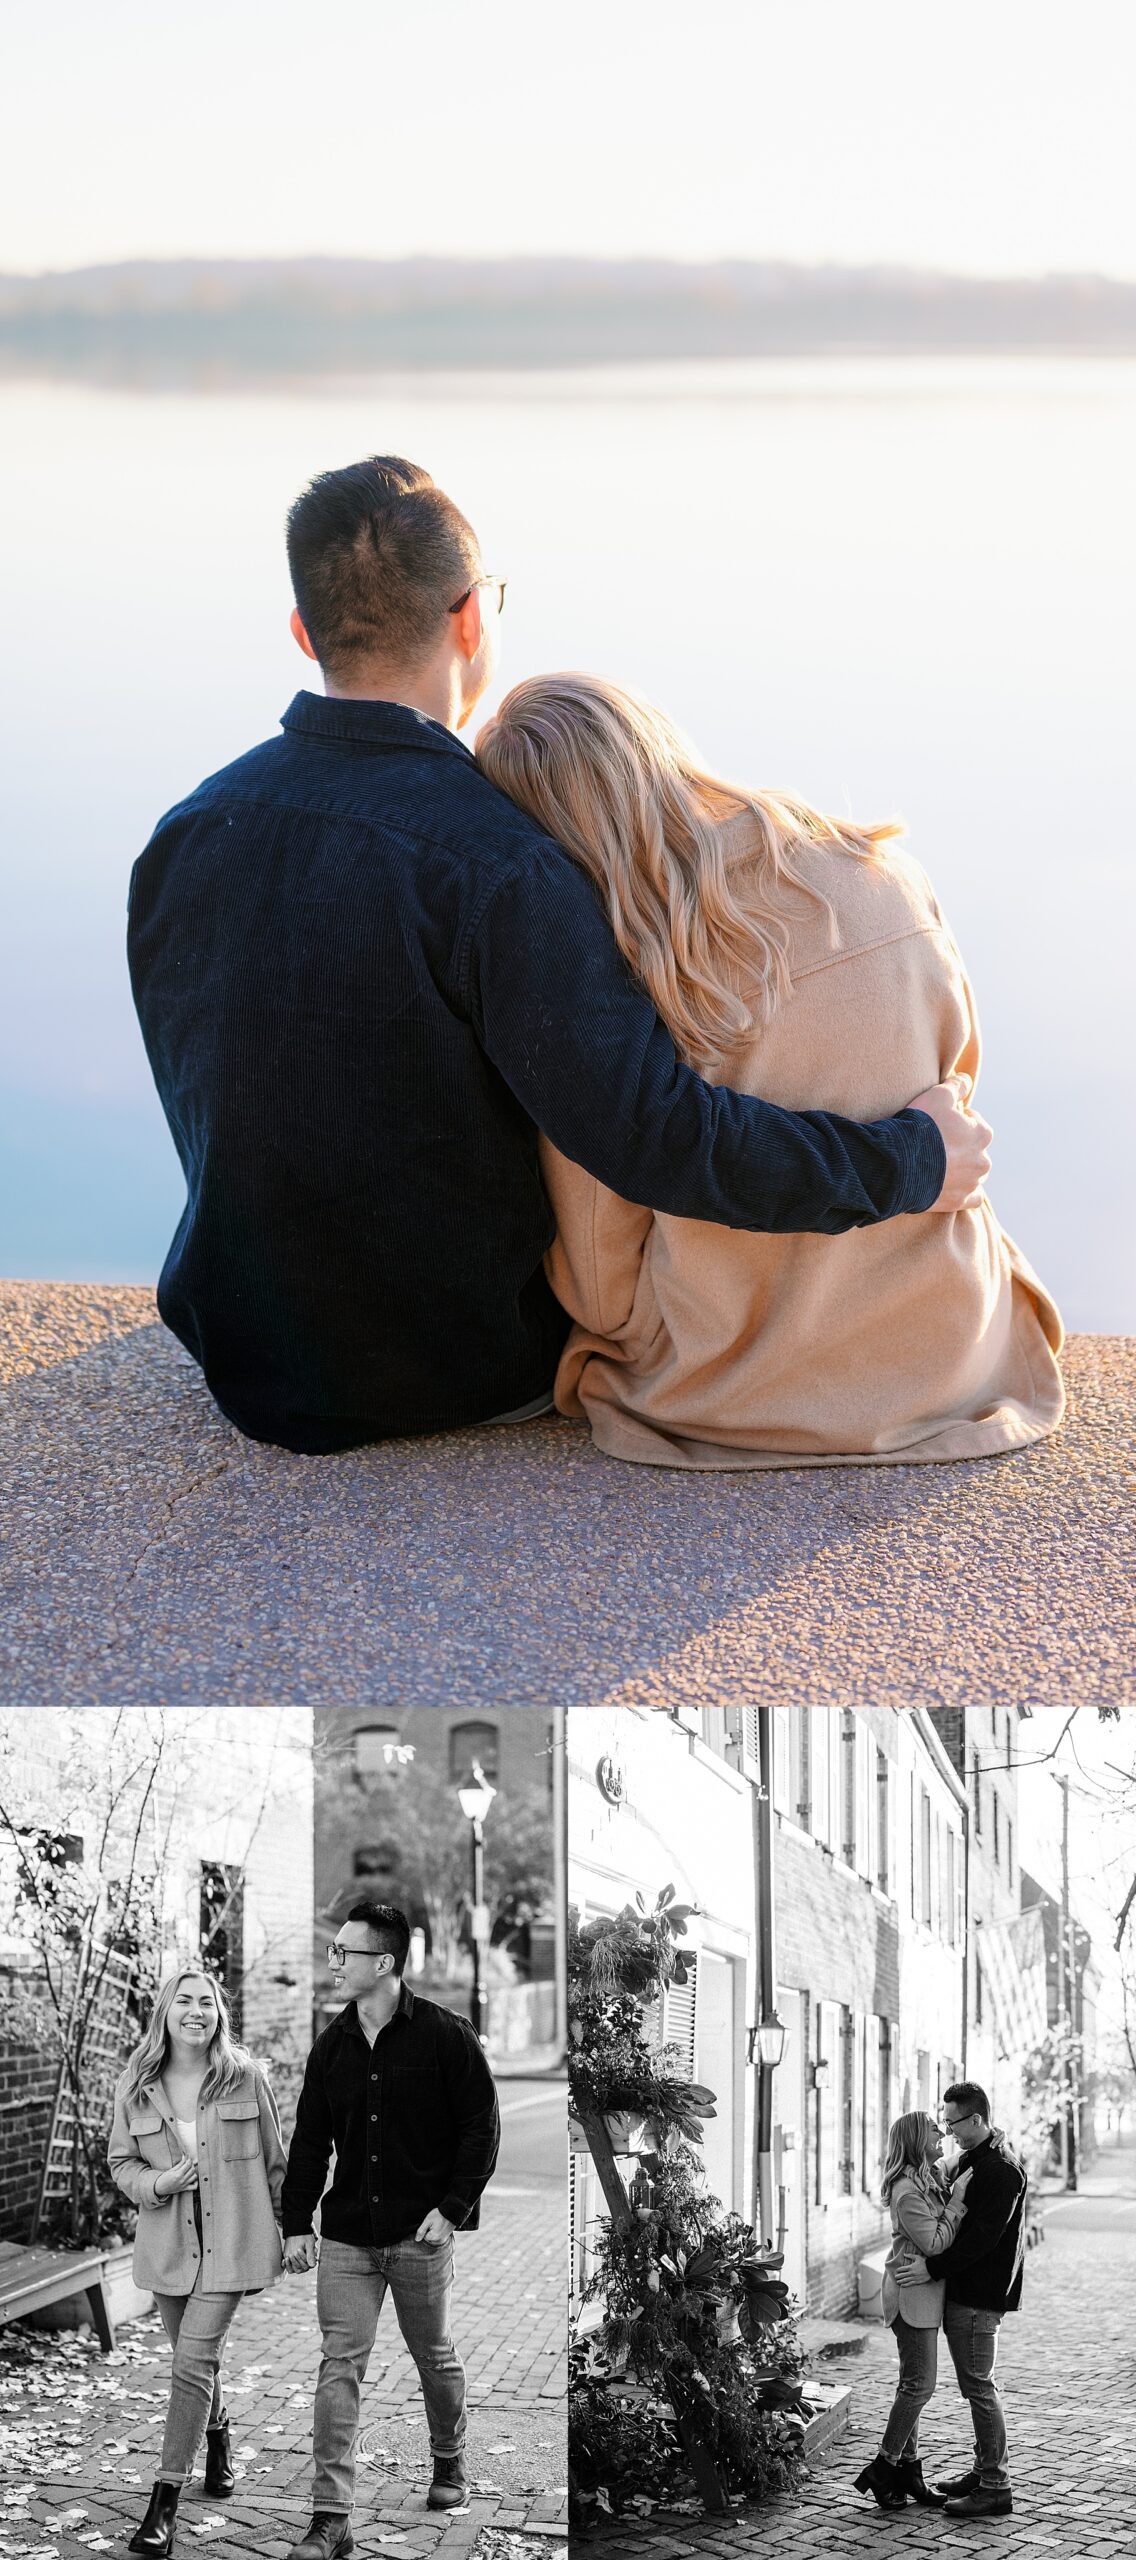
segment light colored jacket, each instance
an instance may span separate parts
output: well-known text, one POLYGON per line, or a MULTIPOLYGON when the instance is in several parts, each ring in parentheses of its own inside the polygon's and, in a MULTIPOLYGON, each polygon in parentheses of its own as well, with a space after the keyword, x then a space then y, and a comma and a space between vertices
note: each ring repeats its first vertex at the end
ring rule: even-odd
POLYGON ((239 2087, 224 2097, 198 2104, 196 2119, 202 2242, 197 2238, 192 2191, 156 2194, 157 2176, 185 2158, 165 2089, 157 2082, 143 2102, 125 2099, 125 2073, 117 2085, 107 2160, 116 2183, 139 2210, 132 2265, 135 2281, 141 2288, 177 2295, 192 2293, 200 2267, 203 2292, 261 2291, 281 2273, 282 2251, 277 2221, 286 2162, 276 2101, 261 2071, 246 2067, 239 2087))
POLYGON ((927 2254, 946 2247, 956 2234, 966 2212, 966 2197, 942 2201, 935 2189, 912 2174, 898 2179, 888 2202, 894 2238, 886 2259, 883 2286, 883 2317, 890 2324, 899 2311, 910 2327, 938 2328, 943 2314, 946 2280, 933 2278, 924 2266, 927 2254), (897 2284, 894 2271, 900 2266, 914 2270, 916 2280, 897 2284))
MULTIPOLYGON (((541 1139, 541 1165, 558 1224, 545 1269, 573 1321, 554 1389, 560 1412, 587 1418, 597 1445, 614 1457, 675 1467, 729 1469, 970 1459, 1018 1448, 1057 1428, 1065 1401, 1056 1356, 1063 1338, 1058 1310, 987 1204, 967 1212, 903 1216, 838 1236, 757 1234, 659 1213, 623 1201, 541 1139)), ((897 850, 869 863, 819 846, 809 854, 811 876, 832 904, 838 939, 833 949, 825 912, 795 890, 785 908, 792 987, 767 1029, 726 1060, 718 1081, 792 1110, 823 1109, 867 1121, 890 1114, 954 1071, 977 1077, 980 1044, 972 997, 959 954, 919 865, 897 850)), ((728 822, 727 856, 733 888, 743 897, 753 868, 754 823, 749 814, 728 822)))

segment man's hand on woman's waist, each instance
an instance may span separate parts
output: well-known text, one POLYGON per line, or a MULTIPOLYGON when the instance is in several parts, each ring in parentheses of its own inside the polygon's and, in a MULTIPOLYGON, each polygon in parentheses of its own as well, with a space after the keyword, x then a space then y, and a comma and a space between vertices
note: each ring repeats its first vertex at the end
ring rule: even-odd
POLYGON ((991 1126, 967 1108, 970 1086, 968 1077, 953 1077, 917 1096, 909 1107, 930 1117, 939 1131, 946 1153, 946 1170, 942 1190, 931 1205, 932 1211, 947 1213, 979 1206, 990 1167, 991 1126))

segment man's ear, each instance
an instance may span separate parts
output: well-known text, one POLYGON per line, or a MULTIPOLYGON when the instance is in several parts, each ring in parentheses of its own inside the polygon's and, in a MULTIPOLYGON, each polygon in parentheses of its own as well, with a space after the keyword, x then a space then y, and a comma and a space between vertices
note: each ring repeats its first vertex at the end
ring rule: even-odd
POLYGON ((458 615, 452 617, 456 630, 457 641, 463 655, 470 663, 476 657, 482 638, 482 621, 481 590, 474 587, 458 615))
POLYGON ((294 608, 290 617, 290 628, 293 636, 303 653, 314 663, 318 663, 316 653, 298 609, 294 608))

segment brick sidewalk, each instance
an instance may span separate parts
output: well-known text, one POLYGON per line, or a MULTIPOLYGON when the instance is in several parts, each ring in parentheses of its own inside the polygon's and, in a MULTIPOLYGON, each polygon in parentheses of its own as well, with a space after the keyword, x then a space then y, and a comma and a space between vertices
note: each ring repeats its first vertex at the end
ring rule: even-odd
MULTIPOLYGON (((487 2560, 506 2560, 511 2540, 533 2560, 557 2550, 566 2532, 564 2216, 533 2190, 506 2188, 486 2195, 481 2233, 458 2243, 453 2328, 469 2377, 471 2504, 450 2518, 428 2514, 429 2451, 417 2376, 386 2303, 364 2393, 354 2531, 360 2554, 397 2553, 407 2560, 462 2560, 482 2535, 487 2560)), ((105 2359, 87 2337, 9 2332, 0 2337, 0 2406, 7 2448, 0 2491, 0 2560, 36 2553, 74 2560, 125 2543, 140 2518, 159 2455, 169 2373, 169 2348, 156 2317, 122 2329, 117 2355, 105 2359)), ((225 2367, 238 2493, 226 2504, 205 2500, 199 2482, 183 2495, 178 2540, 182 2553, 191 2539, 226 2559, 280 2560, 310 2515, 312 2397, 319 2355, 314 2276, 291 2279, 243 2303, 230 2335, 225 2367)))
MULTIPOLYGON (((1006 2409, 1016 2512, 1008 2520, 968 2521, 910 2505, 888 2514, 855 2494, 851 2481, 876 2450, 897 2374, 894 2344, 886 2330, 873 2328, 860 2354, 820 2369, 853 2383, 850 2427, 817 2463, 799 2496, 743 2512, 736 2527, 677 2514, 607 2528, 596 2540, 596 2560, 675 2560, 728 2551, 741 2560, 751 2551, 771 2560, 854 2560, 871 2552, 900 2556, 997 2551, 998 2560, 1034 2560, 1059 2551, 1065 2560, 1129 2560, 1136 2549, 1136 2447, 1131 2416, 1136 2390, 1136 2231, 1125 2229, 1078 2231, 1073 2222, 1056 2222, 1045 2242, 1028 2256, 1023 2311, 1002 2324, 997 2368, 1006 2409)), ((923 2446, 927 2477, 962 2471, 970 2458, 972 2436, 944 2343, 940 2340, 939 2387, 924 2421, 923 2446)))

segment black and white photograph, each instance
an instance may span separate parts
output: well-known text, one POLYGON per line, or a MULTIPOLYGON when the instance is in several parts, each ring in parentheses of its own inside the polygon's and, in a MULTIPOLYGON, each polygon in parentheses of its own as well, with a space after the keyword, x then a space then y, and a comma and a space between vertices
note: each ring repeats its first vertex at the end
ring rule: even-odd
POLYGON ((572 2244, 569 2431, 573 2531, 605 2560, 667 2560, 714 2551, 794 2560, 886 2550, 1116 2556, 1132 2549, 1130 2410, 1136 2330, 1136 1717, 976 1706, 956 1713, 794 1709, 573 1712, 569 1717, 569 2053, 572 2244))
POLYGON ((484 1719, 231 1711, 39 1711, 0 1718, 0 2555, 192 2550, 313 2560, 359 2552, 550 2560, 565 2530, 563 1728, 555 1712, 484 1719))

